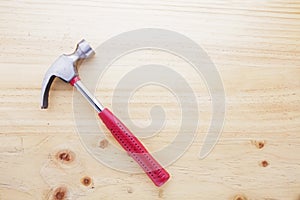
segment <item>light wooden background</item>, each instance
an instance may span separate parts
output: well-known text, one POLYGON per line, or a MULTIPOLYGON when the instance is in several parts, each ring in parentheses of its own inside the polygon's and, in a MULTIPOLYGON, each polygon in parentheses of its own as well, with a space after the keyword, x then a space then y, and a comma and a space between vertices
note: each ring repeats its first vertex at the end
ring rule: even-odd
MULTIPOLYGON (((46 1, 28 0, 0 0, 0 65, 1 69, 0 94, 0 200, 53 199, 80 199, 231 199, 300 200, 300 6, 300 1, 292 0, 215 0, 136 1, 130 0, 119 1, 101 0, 46 1), (204 48, 217 67, 223 80, 226 94, 226 117, 223 132, 218 143, 209 156, 201 161, 198 156, 210 119, 211 113, 209 95, 199 77, 194 77, 186 64, 169 55, 157 52, 139 52, 124 57, 113 64, 102 84, 97 87, 97 95, 102 102, 110 108, 111 102, 112 87, 118 80, 119 72, 125 73, 127 67, 136 66, 150 60, 159 64, 164 62, 186 70, 191 74, 191 85, 198 95, 201 121, 197 137, 187 152, 178 160, 166 169, 172 174, 172 178, 163 188, 157 188, 142 174, 132 175, 113 170, 99 163, 88 154, 82 145, 76 131, 71 104, 73 91, 70 86, 56 80, 50 97, 50 108, 42 112, 39 108, 41 82, 46 71, 51 64, 60 54, 72 52, 76 43, 84 37, 94 48, 110 38, 125 31, 149 27, 168 29, 186 35, 204 48), (56 155, 66 149, 71 157, 62 162, 56 155), (82 184, 83 177, 90 177, 92 183, 82 184)), ((143 104, 142 94, 150 94, 153 101, 159 103, 162 98, 158 96, 169 94, 154 88, 139 92, 130 104, 133 119, 138 123, 149 120, 149 108, 143 104)), ((169 126, 163 139, 143 139, 149 149, 154 150, 169 143, 178 127, 169 126)), ((168 107, 177 110, 176 100, 170 97, 168 107)), ((178 118, 174 115, 167 115, 174 124, 178 118)), ((108 138, 109 145, 114 143, 108 138)))

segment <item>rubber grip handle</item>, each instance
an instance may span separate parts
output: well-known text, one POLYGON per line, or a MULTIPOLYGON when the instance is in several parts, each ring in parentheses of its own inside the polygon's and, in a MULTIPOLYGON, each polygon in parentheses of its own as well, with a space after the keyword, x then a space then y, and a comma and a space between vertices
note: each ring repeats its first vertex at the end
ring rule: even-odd
POLYGON ((156 161, 143 145, 130 131, 123 123, 106 108, 98 114, 101 119, 106 126, 110 131, 114 137, 119 143, 127 152, 141 167, 153 182, 158 187, 162 186, 170 177, 169 173, 156 161))

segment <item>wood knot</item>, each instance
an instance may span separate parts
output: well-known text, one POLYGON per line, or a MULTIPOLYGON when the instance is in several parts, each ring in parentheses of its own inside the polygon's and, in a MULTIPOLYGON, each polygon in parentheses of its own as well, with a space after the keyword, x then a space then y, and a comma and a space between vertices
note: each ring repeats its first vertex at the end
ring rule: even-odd
POLYGON ((235 196, 233 200, 247 200, 247 198, 246 197, 241 195, 236 195, 238 196, 235 196))
POLYGON ((261 166, 263 167, 267 167, 269 165, 268 161, 264 160, 261 162, 261 166))
POLYGON ((70 162, 74 161, 75 157, 75 153, 69 150, 65 150, 67 149, 63 150, 62 150, 58 152, 56 158, 60 161, 64 163, 72 163, 70 162))
POLYGON ((62 200, 66 199, 67 193, 67 188, 65 187, 60 187, 56 189, 55 190, 53 193, 53 198, 51 199, 56 200, 62 200))
POLYGON ((263 141, 259 141, 257 144, 257 148, 262 149, 264 146, 264 142, 263 141))
POLYGON ((262 149, 265 145, 265 141, 252 141, 252 145, 253 143, 258 149, 262 149))
POLYGON ((107 147, 109 142, 107 141, 109 140, 104 139, 100 141, 99 146, 99 147, 103 149, 107 147))
POLYGON ((85 186, 87 186, 91 185, 92 181, 92 179, 90 177, 86 176, 81 179, 81 183, 85 186))

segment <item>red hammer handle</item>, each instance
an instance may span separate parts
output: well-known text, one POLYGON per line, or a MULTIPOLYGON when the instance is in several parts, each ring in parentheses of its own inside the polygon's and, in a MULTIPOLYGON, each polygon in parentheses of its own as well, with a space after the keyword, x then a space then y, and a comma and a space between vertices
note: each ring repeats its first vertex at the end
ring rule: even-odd
POLYGON ((127 152, 141 167, 153 182, 158 187, 162 186, 170 177, 169 173, 156 161, 143 145, 130 131, 123 123, 106 108, 98 114, 101 119, 106 126, 110 131, 114 137, 119 143, 127 152))

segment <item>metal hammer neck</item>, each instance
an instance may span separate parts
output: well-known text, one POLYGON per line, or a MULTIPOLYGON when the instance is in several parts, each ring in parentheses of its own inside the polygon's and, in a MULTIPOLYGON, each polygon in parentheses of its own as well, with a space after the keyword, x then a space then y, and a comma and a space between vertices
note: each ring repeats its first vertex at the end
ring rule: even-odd
POLYGON ((93 107, 99 114, 104 108, 102 104, 93 96, 80 80, 79 80, 75 82, 74 85, 76 88, 85 98, 93 107))

